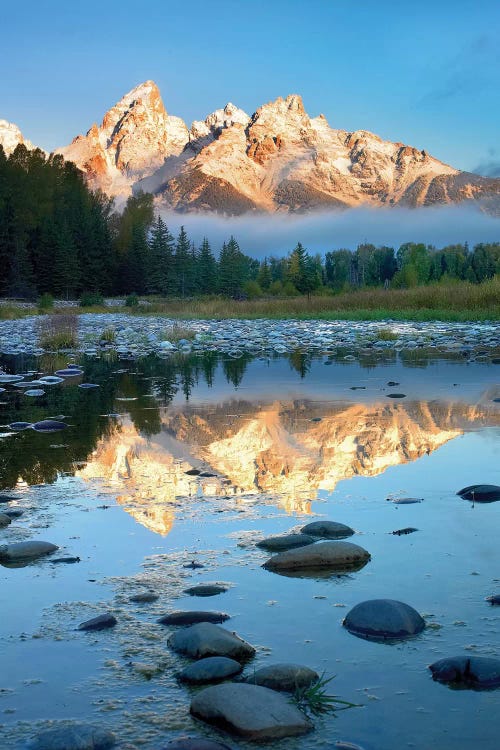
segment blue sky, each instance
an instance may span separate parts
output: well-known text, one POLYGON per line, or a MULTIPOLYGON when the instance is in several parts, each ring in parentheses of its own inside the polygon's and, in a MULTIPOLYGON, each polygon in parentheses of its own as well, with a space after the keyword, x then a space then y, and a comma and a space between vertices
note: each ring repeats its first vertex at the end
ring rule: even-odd
POLYGON ((154 79, 159 86, 168 112, 183 117, 188 123, 231 101, 250 113, 263 103, 289 93, 301 93, 307 111, 313 116, 323 112, 332 126, 349 130, 368 129, 388 139, 414 145, 459 168, 472 170, 481 165, 484 173, 500 173, 500 3, 496 0, 379 1, 361 0, 357 3, 333 0, 227 2, 145 0, 141 3, 122 0, 118 3, 27 0, 3 5, 1 19, 0 117, 17 123, 28 138, 47 149, 68 143, 77 133, 84 132, 126 92, 145 79, 154 79))

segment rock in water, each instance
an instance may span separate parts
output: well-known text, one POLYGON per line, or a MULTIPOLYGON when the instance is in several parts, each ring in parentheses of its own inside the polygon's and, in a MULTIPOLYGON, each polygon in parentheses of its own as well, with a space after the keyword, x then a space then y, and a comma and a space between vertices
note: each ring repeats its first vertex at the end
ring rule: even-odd
POLYGON ((239 736, 256 741, 263 741, 305 734, 313 728, 307 718, 281 694, 263 687, 241 683, 226 683, 207 688, 196 694, 191 703, 191 713, 196 717, 206 722, 220 727, 239 736))
POLYGON ((202 738, 195 738, 183 737, 171 741, 165 746, 164 750, 231 750, 228 745, 202 738))
POLYGON ((274 690, 294 693, 298 689, 307 688, 319 680, 319 675, 313 670, 305 666, 293 664, 284 663, 282 664, 275 664, 266 666, 249 675, 245 680, 246 683, 262 686, 274 690))
POLYGON ((445 683, 454 684, 461 684, 467 687, 479 689, 484 689, 500 687, 500 659, 476 656, 457 656, 442 659, 429 666, 434 680, 445 683))
POLYGON ((271 552, 276 552, 305 546, 313 543, 317 540, 303 533, 298 534, 289 534, 285 535, 268 537, 258 542, 256 546, 271 552))
POLYGON ((8 514, 0 513, 0 528, 4 528, 11 524, 11 519, 8 514))
POLYGON ((9 429, 15 431, 23 431, 27 429, 32 427, 32 423, 26 422, 20 421, 22 422, 14 422, 8 425, 9 429))
POLYGON ((413 527, 406 527, 401 529, 390 532, 394 535, 399 535, 397 536, 410 534, 415 532, 419 530, 418 529, 413 527))
POLYGON ((216 584, 200 584, 187 589, 182 592, 188 594, 191 596, 196 596, 205 597, 214 596, 219 594, 224 593, 228 590, 227 586, 216 584))
POLYGON ((130 601, 136 603, 151 603, 159 599, 159 595, 152 592, 142 592, 144 593, 139 593, 130 597, 130 601))
POLYGON ((33 559, 50 554, 58 549, 58 546, 44 541, 28 541, 4 545, 0 545, 0 561, 13 562, 33 559))
POLYGON ((177 611, 166 614, 158 620, 158 623, 166 625, 180 625, 178 626, 191 625, 206 622, 214 624, 219 624, 231 618, 228 614, 217 612, 193 611, 177 611))
POLYGON ((236 660, 225 657, 207 657, 196 662, 190 665, 180 672, 179 677, 180 681, 196 684, 200 684, 222 680, 235 675, 242 671, 242 665, 236 660))
POLYGON ((490 602, 491 605, 500 605, 500 594, 496 594, 498 595, 493 595, 486 597, 486 601, 490 602))
POLYGON ((29 750, 107 750, 115 746, 116 739, 113 733, 95 726, 83 724, 71 724, 50 729, 40 733, 37 737, 33 739, 29 745, 29 750))
POLYGON ((63 430, 69 426, 67 424, 60 421, 54 420, 43 420, 33 424, 32 429, 37 432, 47 433, 51 433, 63 430))
POLYGON ((344 620, 343 624, 349 632, 359 637, 379 641, 401 640, 419 634, 425 627, 425 622, 418 612, 410 606, 402 602, 388 599, 375 599, 363 602, 352 608, 344 620))
POLYGON ((0 503, 8 503, 12 501, 20 499, 17 496, 13 495, 4 494, 0 494, 0 503))
POLYGON ((83 375, 83 371, 77 367, 68 367, 67 369, 63 369, 55 371, 55 375, 64 378, 71 377, 75 377, 83 375))
POLYGON ((463 498, 471 501, 488 503, 489 502, 494 502, 500 500, 500 486, 484 484, 479 484, 477 485, 472 485, 464 488, 457 492, 457 495, 463 498))
POLYGON ((407 397, 406 396, 406 394, 400 393, 389 393, 391 394, 387 394, 387 397, 395 399, 399 399, 407 397))
POLYGON ((348 526, 341 523, 330 521, 316 521, 308 524, 301 529, 301 533, 309 535, 313 537, 329 539, 340 539, 348 537, 354 534, 354 530, 348 526))
POLYGON ((327 541, 281 553, 271 558, 262 566, 266 569, 277 572, 285 571, 314 570, 326 569, 334 571, 340 571, 362 567, 370 558, 370 554, 360 546, 348 542, 336 541, 327 541))
POLYGON ((106 629, 114 627, 117 623, 116 619, 113 615, 109 613, 105 613, 94 618, 88 620, 82 623, 78 626, 78 630, 87 631, 94 631, 106 629))
POLYGON ((17 518, 21 517, 24 513, 24 511, 20 509, 15 509, 17 508, 11 509, 8 508, 4 510, 3 509, 2 513, 12 519, 13 518, 17 518))
POLYGON ((249 644, 235 634, 211 623, 202 622, 191 626, 177 632, 170 636, 168 643, 173 650, 187 655, 195 659, 211 656, 224 656, 238 660, 245 660, 255 655, 255 649, 249 644))
POLYGON ((385 499, 394 504, 401 505, 414 504, 423 502, 423 498, 419 498, 407 497, 397 498, 389 497, 385 499))

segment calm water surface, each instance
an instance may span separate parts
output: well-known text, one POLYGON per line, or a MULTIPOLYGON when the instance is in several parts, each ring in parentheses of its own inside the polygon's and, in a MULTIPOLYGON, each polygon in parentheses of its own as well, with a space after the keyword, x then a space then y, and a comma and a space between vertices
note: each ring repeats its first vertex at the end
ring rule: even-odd
MULTIPOLYGON (((338 739, 359 743, 368 750, 498 748, 500 691, 452 690, 431 680, 428 665, 439 658, 464 653, 498 657, 499 609, 486 604, 485 596, 500 592, 500 503, 474 505, 457 497, 456 490, 473 483, 500 483, 500 368, 494 365, 412 359, 361 363, 297 354, 287 358, 222 360, 215 355, 166 361, 152 358, 139 362, 84 360, 84 375, 47 388, 45 397, 29 398, 9 384, 0 397, 0 490, 17 496, 9 506, 23 508, 25 514, 0 532, 0 543, 40 538, 58 544, 62 555, 80 556, 77 565, 52 564, 50 558, 19 568, 0 567, 0 747, 19 748, 50 719, 84 719, 113 728, 120 739, 153 750, 186 731, 216 738, 219 733, 194 722, 189 715, 190 689, 178 684, 174 674, 187 662, 167 649, 169 630, 155 621, 170 609, 219 609, 233 615, 228 625, 258 649, 249 671, 266 663, 290 661, 306 664, 333 679, 328 690, 361 706, 315 719, 314 734, 271 744, 283 749, 328 748, 338 739), (352 540, 369 550, 373 559, 359 572, 328 578, 281 577, 260 568, 269 555, 254 546, 262 536, 298 529, 315 517, 347 523, 357 531, 352 540), (350 607, 366 599, 383 597, 405 600, 423 614, 429 626, 419 638, 392 646, 355 639, 340 625, 350 607), (7 424, 64 415, 69 428, 61 432, 41 435, 29 430, 11 435, 7 424), (78 623, 104 611, 114 611, 119 623, 115 629, 90 635, 74 631, 78 623), (228 592, 212 599, 194 599, 181 592, 191 584, 218 581, 232 584, 228 592), (161 595, 154 604, 131 604, 128 598, 148 586, 161 595), (390 494, 423 497, 423 503, 403 506, 385 501, 390 494), (148 681, 133 668, 135 662, 157 665, 159 672, 148 681), (399 538, 389 532, 410 525, 419 531, 399 538), (197 571, 182 567, 194 558, 205 566, 197 571), (216 476, 202 477, 185 474, 192 467, 216 476), (77 388, 82 381, 100 384, 93 391, 77 388), (390 392, 406 393, 403 399, 388 398, 390 392)), ((6 372, 55 372, 67 359, 1 360, 6 372)), ((233 748, 251 746, 231 739, 233 748)))

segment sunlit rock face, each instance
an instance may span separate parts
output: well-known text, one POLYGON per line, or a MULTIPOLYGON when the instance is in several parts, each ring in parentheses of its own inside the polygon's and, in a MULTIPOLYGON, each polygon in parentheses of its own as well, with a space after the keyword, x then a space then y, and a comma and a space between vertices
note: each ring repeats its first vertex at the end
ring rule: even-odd
POLYGON ((100 126, 93 125, 86 135, 78 135, 70 145, 57 150, 84 171, 92 187, 102 189, 111 195, 124 197, 137 190, 154 193, 158 206, 185 212, 215 212, 230 215, 258 212, 278 213, 318 210, 338 210, 356 206, 418 206, 476 201, 487 211, 500 211, 500 180, 460 171, 436 159, 427 152, 399 142, 386 141, 367 130, 347 131, 330 126, 324 116, 310 117, 299 95, 292 94, 260 106, 251 116, 230 102, 188 127, 182 119, 167 113, 158 88, 153 81, 146 81, 130 91, 106 113, 100 126))
POLYGON ((358 475, 374 476, 393 466, 412 461, 435 450, 459 435, 473 423, 494 423, 499 420, 486 407, 436 402, 408 402, 404 404, 329 404, 320 413, 317 404, 305 401, 277 401, 265 404, 231 401, 215 407, 198 407, 172 408, 161 415, 161 431, 149 438, 142 436, 130 421, 126 421, 108 436, 101 440, 85 466, 76 473, 86 481, 99 480, 140 523, 159 534, 168 534, 174 520, 176 505, 201 497, 232 496, 236 505, 249 495, 262 494, 289 512, 307 513, 319 490, 333 491, 338 482, 358 475), (203 477, 186 474, 193 468, 214 472, 215 477, 203 477))
POLYGON ((18 126, 0 118, 0 144, 8 157, 15 149, 19 145, 23 145, 30 151, 38 148, 33 143, 24 137, 18 126))

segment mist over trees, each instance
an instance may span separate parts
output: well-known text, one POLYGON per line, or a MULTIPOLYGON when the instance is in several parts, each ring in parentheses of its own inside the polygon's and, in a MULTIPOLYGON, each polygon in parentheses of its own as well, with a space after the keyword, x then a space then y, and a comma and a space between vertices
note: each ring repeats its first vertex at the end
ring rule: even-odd
POLYGON ((46 292, 58 297, 75 298, 85 292, 98 292, 105 295, 136 293, 185 298, 201 295, 219 294, 230 297, 287 296, 331 293, 366 287, 406 288, 452 279, 480 283, 500 273, 500 243, 478 244, 471 249, 464 243, 439 248, 421 243, 406 243, 397 248, 363 243, 353 252, 347 249, 329 250, 323 254, 310 254, 300 242, 284 257, 269 256, 259 261, 244 253, 235 238, 231 237, 219 248, 212 247, 208 237, 197 248, 183 226, 175 238, 162 218, 155 215, 152 195, 140 194, 130 197, 121 213, 114 211, 113 201, 101 192, 91 192, 80 170, 60 156, 47 156, 40 150, 29 151, 20 144, 8 158, 0 145, 0 296, 32 299, 46 292))

